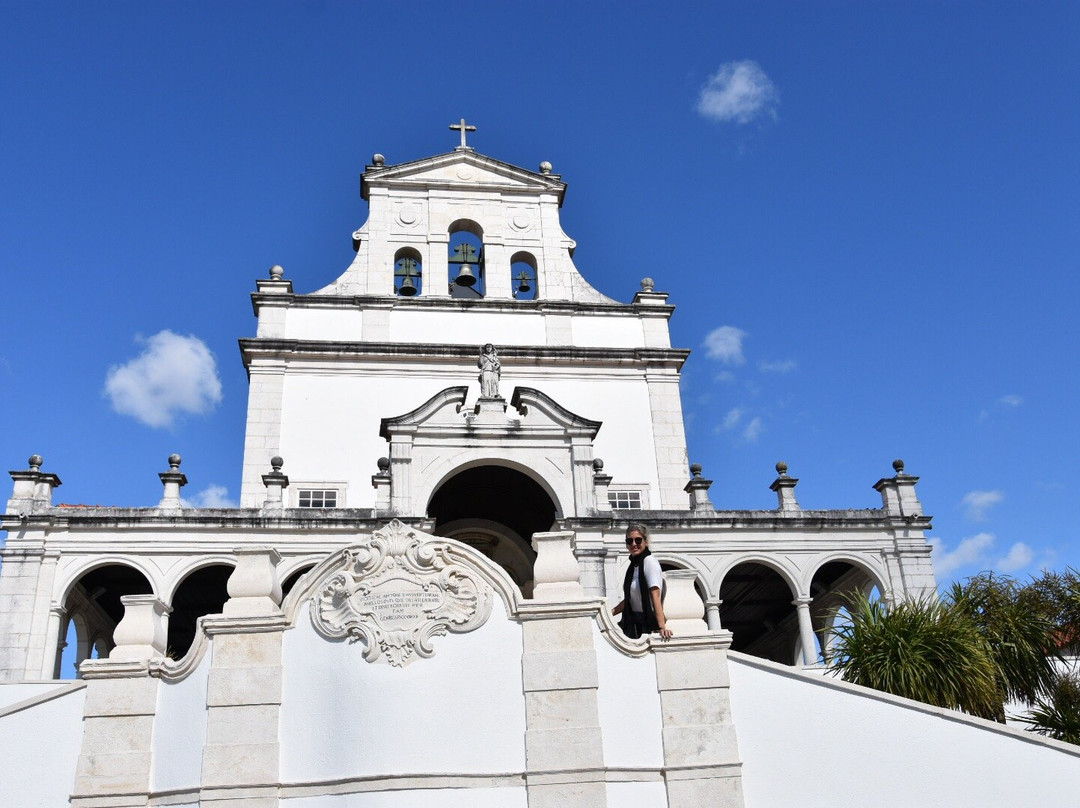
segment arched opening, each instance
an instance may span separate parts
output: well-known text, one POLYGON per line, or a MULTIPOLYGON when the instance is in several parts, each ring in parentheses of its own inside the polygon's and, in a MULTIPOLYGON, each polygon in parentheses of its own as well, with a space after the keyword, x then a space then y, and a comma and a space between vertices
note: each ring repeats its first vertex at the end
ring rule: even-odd
POLYGON ((874 600, 881 596, 880 586, 875 576, 865 569, 849 561, 837 560, 825 563, 815 572, 810 585, 812 625, 819 644, 819 661, 827 662, 834 644, 836 629, 849 620, 847 606, 852 597, 860 594, 874 600))
POLYGON ((87 658, 106 657, 114 645, 112 639, 115 628, 124 615, 121 596, 153 594, 153 586, 141 571, 125 564, 116 563, 100 566, 85 573, 68 590, 63 605, 69 621, 62 644, 58 649, 60 678, 77 678, 78 665, 87 658))
POLYGON ((486 285, 483 242, 483 229, 474 221, 461 219, 455 222, 449 227, 449 292, 451 297, 463 299, 482 299, 486 293, 486 285))
POLYGON ((283 599, 289 594, 301 577, 315 567, 315 564, 308 564, 297 569, 284 579, 282 583, 282 595, 283 599))
MULTIPOLYGON (((683 570, 690 569, 689 567, 667 561, 660 561, 660 565, 662 572, 666 573, 675 570, 683 570)), ((707 600, 707 596, 705 588, 700 579, 695 579, 694 584, 694 588, 696 592, 704 604, 707 600)))
POLYGON ((428 516, 436 521, 435 532, 471 545, 506 569, 526 597, 531 597, 533 565, 536 555, 531 546, 532 533, 551 530, 556 517, 556 507, 548 493, 536 482, 522 472, 502 466, 486 465, 464 470, 445 481, 433 495, 428 506, 428 516))
POLYGON ((226 582, 234 569, 231 565, 215 564, 200 568, 187 575, 176 589, 171 602, 172 609, 168 623, 167 653, 172 658, 179 659, 186 655, 195 639, 196 621, 204 615, 220 613, 228 597, 226 582))
POLYGON ((720 621, 723 628, 733 632, 732 649, 765 659, 789 665, 794 663, 798 629, 796 609, 793 603, 795 596, 787 581, 776 571, 762 563, 746 562, 735 566, 726 575, 720 588, 720 621))
POLYGON ((523 251, 514 254, 511 258, 511 279, 514 300, 536 300, 538 293, 538 272, 535 258, 532 254, 523 251))
POLYGON ((400 249, 395 253, 394 262, 394 293, 399 296, 408 297, 419 295, 422 289, 422 262, 420 253, 414 248, 406 247, 400 249))

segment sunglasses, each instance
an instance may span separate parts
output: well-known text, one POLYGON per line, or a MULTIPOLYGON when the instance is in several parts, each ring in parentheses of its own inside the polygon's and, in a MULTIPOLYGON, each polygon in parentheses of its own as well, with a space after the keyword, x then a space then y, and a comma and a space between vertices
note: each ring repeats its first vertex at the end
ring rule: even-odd
POLYGON ((645 544, 646 539, 640 537, 634 538, 629 537, 625 539, 626 546, 637 546, 645 544))

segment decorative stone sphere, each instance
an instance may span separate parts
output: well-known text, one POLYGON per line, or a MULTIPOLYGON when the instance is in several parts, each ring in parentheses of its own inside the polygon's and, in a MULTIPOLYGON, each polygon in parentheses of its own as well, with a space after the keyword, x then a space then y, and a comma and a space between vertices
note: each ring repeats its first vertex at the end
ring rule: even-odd
POLYGON ((776 463, 775 468, 778 474, 782 475, 786 475, 788 470, 788 465, 785 461, 780 461, 776 463))
POLYGON ((271 457, 270 463, 274 472, 278 472, 282 467, 284 462, 282 457, 278 456, 271 457))
POLYGON ((28 460, 29 465, 31 469, 35 471, 39 470, 44 461, 42 456, 38 454, 32 454, 28 460))
POLYGON ((180 467, 182 460, 181 455, 174 453, 168 457, 168 462, 171 468, 175 469, 180 467))
POLYGON ((644 291, 653 291, 654 287, 654 281, 651 277, 646 277, 641 280, 641 289, 644 291))
POLYGON ((552 171, 552 164, 548 161, 542 161, 539 166, 540 172, 543 174, 550 174, 552 171))
POLYGON ((894 469, 897 474, 901 474, 904 472, 905 464, 902 459, 897 459, 893 461, 892 465, 894 469))
POLYGON ((703 469, 702 465, 698 463, 691 464, 690 471, 694 477, 700 477, 702 473, 703 469))
POLYGON ((390 461, 388 457, 380 457, 377 461, 377 466, 381 472, 385 472, 389 470, 390 466, 390 461))
POLYGON ((272 280, 278 281, 282 279, 284 275, 284 268, 280 265, 275 264, 270 268, 269 273, 272 280))
POLYGON ((604 466, 604 461, 598 457, 593 460, 593 468, 596 473, 602 473, 604 466))
POLYGON ((375 153, 372 157, 372 164, 380 167, 385 164, 385 156, 379 153, 375 153))

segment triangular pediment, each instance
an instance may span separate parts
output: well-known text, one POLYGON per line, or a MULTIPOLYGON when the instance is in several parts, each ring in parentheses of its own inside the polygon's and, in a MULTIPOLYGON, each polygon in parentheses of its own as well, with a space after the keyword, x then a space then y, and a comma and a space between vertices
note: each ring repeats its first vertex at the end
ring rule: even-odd
POLYGON ((471 149, 456 151, 392 166, 369 166, 362 177, 362 196, 367 199, 371 187, 422 188, 488 189, 515 192, 556 193, 561 203, 566 186, 557 175, 537 173, 479 154, 471 149))

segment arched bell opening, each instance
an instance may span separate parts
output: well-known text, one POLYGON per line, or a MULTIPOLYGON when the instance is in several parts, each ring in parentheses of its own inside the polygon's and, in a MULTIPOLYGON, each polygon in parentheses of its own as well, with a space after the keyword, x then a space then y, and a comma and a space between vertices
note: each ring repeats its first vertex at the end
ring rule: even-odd
POLYGON ((525 597, 532 597, 533 567, 536 555, 530 543, 533 533, 551 530, 556 518, 556 506, 547 492, 526 474, 505 466, 485 465, 467 469, 449 478, 435 491, 428 505, 427 514, 436 521, 435 533, 462 541, 473 546, 504 568, 521 588, 525 597))
POLYGON ((416 249, 409 247, 398 249, 394 257, 394 293, 399 296, 410 297, 419 295, 422 290, 422 256, 416 249))
POLYGON ((732 649, 758 657, 789 665, 794 664, 798 633, 797 613, 793 602, 795 595, 789 582, 775 570, 761 563, 745 562, 735 566, 726 574, 720 588, 720 622, 722 627, 733 632, 732 649))
POLYGON ((835 645, 837 629, 849 621, 848 609, 851 599, 859 595, 875 600, 881 596, 882 589, 875 575, 857 564, 842 560, 826 562, 815 573, 810 584, 811 606, 811 619, 815 635, 819 644, 819 661, 827 662, 835 645))
POLYGON ((483 228, 473 220, 461 219, 452 223, 448 229, 449 241, 448 261, 450 282, 449 291, 451 297, 465 299, 483 299, 486 293, 486 284, 483 242, 483 228))
POLYGON ((538 295, 538 271, 535 257, 530 252, 520 251, 511 256, 511 280, 513 297, 517 300, 536 300, 538 295))
POLYGON ((78 665, 86 659, 107 657, 113 646, 113 634, 124 613, 121 596, 153 594, 152 584, 141 571, 125 564, 115 563, 97 567, 85 573, 68 589, 63 605, 69 623, 62 635, 63 644, 56 649, 59 656, 59 676, 66 679, 78 677, 78 665))
POLYGON ((227 581, 233 570, 232 566, 224 564, 214 564, 197 569, 186 576, 181 582, 173 595, 168 623, 167 653, 171 658, 179 659, 186 655, 194 641, 198 617, 211 614, 220 614, 228 598, 227 581))

